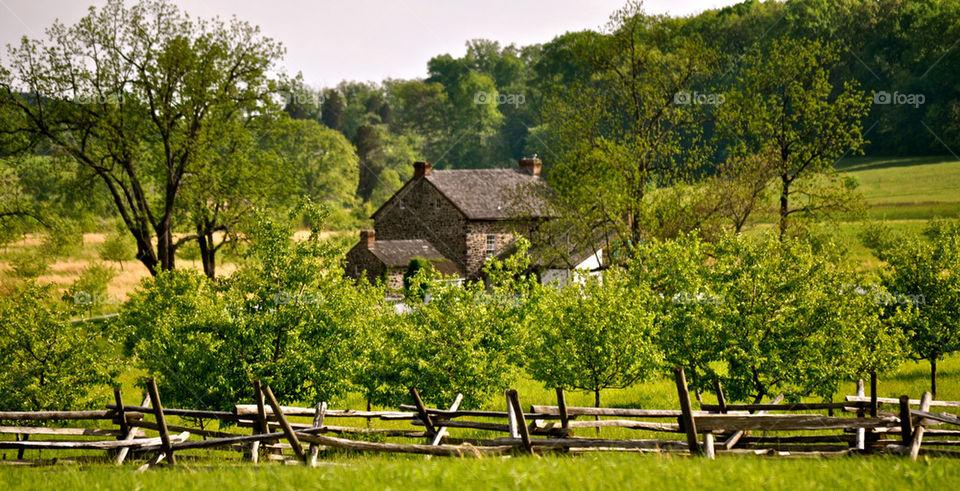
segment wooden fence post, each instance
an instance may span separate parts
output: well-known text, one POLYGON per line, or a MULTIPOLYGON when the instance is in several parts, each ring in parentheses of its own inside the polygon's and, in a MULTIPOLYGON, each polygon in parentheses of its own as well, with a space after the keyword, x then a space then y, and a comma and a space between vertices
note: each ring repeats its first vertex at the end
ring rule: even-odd
POLYGON ((718 405, 720 406, 720 412, 725 414, 727 411, 727 405, 724 392, 723 393, 722 385, 719 379, 715 379, 714 384, 715 390, 718 401, 718 405))
POLYGON ((509 433, 511 438, 519 438, 518 425, 516 414, 516 412, 512 404, 510 396, 510 390, 508 390, 504 393, 506 404, 509 433))
POLYGON ((715 459, 714 436, 712 432, 706 432, 704 435, 704 454, 706 458, 711 459, 715 459))
MULTIPOLYGON (((122 447, 117 451, 115 462, 117 465, 121 465, 124 461, 129 452, 130 448, 128 447, 122 447)), ((125 436, 123 441, 131 441, 136 438, 137 433, 139 432, 139 428, 135 426, 131 426, 125 436)), ((141 406, 148 406, 150 403, 149 395, 145 395, 141 403, 141 406)))
MULTIPOLYGON (((324 421, 327 409, 327 402, 322 402, 317 405, 315 416, 312 423, 313 428, 319 428, 323 426, 324 421)), ((312 467, 316 467, 319 450, 319 445, 316 443, 311 443, 309 447, 309 453, 308 464, 312 467)))
MULTIPOLYGON (((918 457, 924 432, 924 427, 921 421, 913 431, 912 438, 909 450, 911 459, 915 461, 918 457)), ((925 412, 929 411, 930 404, 932 400, 932 394, 929 392, 924 392, 920 401, 919 410, 925 412)))
POLYGON ((909 395, 901 395, 899 403, 899 414, 901 426, 901 436, 903 445, 905 448, 910 446, 912 439, 912 418, 910 410, 909 395))
POLYGON ((696 429, 695 422, 692 412, 690 397, 685 377, 683 366, 676 366, 674 369, 675 377, 682 414, 681 419, 682 423, 687 435, 687 442, 691 454, 700 454, 701 452, 696 429))
POLYGON ((147 382, 147 386, 161 438, 161 448, 166 457, 167 461, 172 465, 176 465, 176 460, 172 448, 165 418, 156 383, 154 378, 149 378, 147 382))
POLYGON ((437 433, 432 421, 427 412, 424 404, 420 396, 416 387, 410 387, 409 391, 419 415, 422 420, 427 431, 428 441, 432 439, 437 433))
MULTIPOLYGON (((447 432, 447 428, 444 426, 440 426, 437 428, 437 432, 432 441, 431 445, 436 446, 440 444, 444 436, 447 432)), ((448 411, 457 411, 463 399, 463 395, 460 393, 458 393, 453 403, 449 407, 448 411)))
POLYGON ((564 389, 561 387, 557 387, 556 391, 558 406, 558 410, 561 422, 561 426, 564 432, 564 437, 569 436, 570 432, 569 423, 569 419, 566 405, 564 389))
POLYGON ((269 385, 262 386, 262 391, 273 411, 287 439, 291 445, 294 452, 302 462, 307 463, 307 456, 302 447, 296 434, 290 425, 283 412, 269 385))
POLYGON ((520 434, 521 440, 527 453, 533 454, 532 444, 529 432, 523 411, 519 401, 517 390, 509 389, 506 394, 509 406, 513 408, 513 412, 515 416, 516 427, 520 434))
MULTIPOLYGON (((865 442, 866 430, 863 428, 858 428, 856 432, 855 448, 858 450, 865 450, 865 442)), ((857 395, 861 401, 865 394, 863 379, 858 379, 857 386, 857 395)), ((864 418, 864 413, 862 408, 857 411, 857 418, 864 418)))

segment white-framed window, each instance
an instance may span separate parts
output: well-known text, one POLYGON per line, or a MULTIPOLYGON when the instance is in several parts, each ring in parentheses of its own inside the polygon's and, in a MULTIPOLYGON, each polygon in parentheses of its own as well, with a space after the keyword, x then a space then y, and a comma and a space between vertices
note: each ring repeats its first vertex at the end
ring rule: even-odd
POLYGON ((489 258, 495 255, 496 251, 496 235, 488 234, 486 237, 486 257, 489 258))

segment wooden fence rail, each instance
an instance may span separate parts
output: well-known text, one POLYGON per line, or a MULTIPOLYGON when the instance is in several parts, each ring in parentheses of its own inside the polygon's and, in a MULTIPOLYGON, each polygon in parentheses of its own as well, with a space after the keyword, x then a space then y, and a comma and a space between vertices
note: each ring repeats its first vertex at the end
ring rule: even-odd
POLYGON ((418 454, 432 456, 480 457, 522 453, 533 454, 552 452, 575 453, 604 451, 702 454, 709 458, 727 454, 811 456, 835 456, 853 453, 898 453, 915 458, 919 455, 960 456, 960 429, 960 416, 930 411, 931 407, 960 408, 960 401, 935 401, 927 393, 920 399, 878 397, 876 376, 870 377, 870 395, 847 396, 843 402, 809 402, 781 403, 782 395, 770 402, 742 404, 728 402, 719 383, 715 384, 717 404, 695 403, 690 397, 682 367, 675 370, 679 409, 568 407, 563 389, 558 388, 556 405, 531 405, 525 413, 516 390, 505 391, 508 411, 460 409, 461 395, 444 408, 426 407, 416 387, 409 390, 413 405, 402 405, 395 411, 335 409, 322 402, 312 407, 281 406, 270 388, 254 380, 254 404, 238 404, 230 411, 162 407, 156 382, 147 380, 148 397, 138 406, 123 404, 119 391, 114 393, 115 402, 98 411, 0 411, 0 434, 18 434, 17 441, 0 441, 0 449, 18 450, 18 459, 7 463, 22 463, 22 451, 70 449, 108 451, 118 464, 126 457, 148 460, 140 471, 165 462, 176 465, 176 454, 195 460, 200 454, 183 452, 211 449, 242 451, 255 463, 263 451, 267 461, 295 461, 314 466, 323 449, 418 454), (115 428, 84 428, 33 426, 28 423, 78 421, 109 421, 115 428), (637 437, 603 438, 600 430, 612 428, 632 430, 637 437), (370 421, 407 422, 408 428, 374 427, 370 421), (329 424, 332 418, 352 418, 366 420, 359 425, 329 424), (196 428, 195 422, 207 420, 234 427, 196 428), (403 439, 396 442, 368 441, 361 435, 403 439), (114 438, 109 440, 41 440, 45 436, 57 438, 114 438), (589 438, 574 434, 585 429, 596 429, 597 437, 589 438), (493 433, 488 437, 455 433, 465 430, 493 433), (664 434, 663 439, 649 438, 646 432, 664 434), (880 410, 885 406, 897 405, 896 412, 880 410))

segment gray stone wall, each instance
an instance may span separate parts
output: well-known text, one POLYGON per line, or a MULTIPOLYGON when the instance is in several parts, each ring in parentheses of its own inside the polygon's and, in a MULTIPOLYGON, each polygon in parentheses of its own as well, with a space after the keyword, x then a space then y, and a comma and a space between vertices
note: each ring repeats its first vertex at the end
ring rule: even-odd
POLYGON ((461 269, 465 269, 467 253, 465 239, 467 220, 457 208, 424 179, 420 179, 409 186, 375 217, 374 227, 377 240, 398 240, 421 239, 427 240, 442 254, 458 264, 461 269))
POLYGON ((372 283, 375 283, 383 277, 385 266, 374 254, 361 244, 357 244, 345 255, 345 274, 350 277, 358 279, 364 276, 372 283))
POLYGON ((499 254, 513 241, 514 236, 510 231, 509 222, 499 221, 474 221, 468 223, 465 242, 467 252, 465 269, 469 277, 473 277, 481 272, 483 266, 487 259, 487 235, 494 235, 495 245, 494 255, 499 254))

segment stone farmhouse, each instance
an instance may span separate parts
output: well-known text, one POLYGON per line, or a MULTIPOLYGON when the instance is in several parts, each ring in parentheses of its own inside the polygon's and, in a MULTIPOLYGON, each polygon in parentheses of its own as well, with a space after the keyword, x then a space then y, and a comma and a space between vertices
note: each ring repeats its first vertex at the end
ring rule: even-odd
MULTIPOLYGON (((364 276, 373 283, 382 278, 390 289, 401 289, 403 276, 411 259, 418 257, 430 260, 439 272, 470 280, 479 278, 486 259, 510 253, 520 231, 550 217, 542 191, 546 189, 545 181, 540 177, 542 163, 537 157, 520 160, 517 169, 432 170, 430 162, 415 162, 413 177, 372 215, 374 230, 362 230, 359 243, 346 254, 345 274, 358 279, 364 276)), ((570 275, 570 267, 552 265, 533 256, 533 263, 542 281, 562 279, 570 275)), ((602 250, 595 253, 581 252, 571 265, 593 271, 599 269, 602 263, 602 250)))

